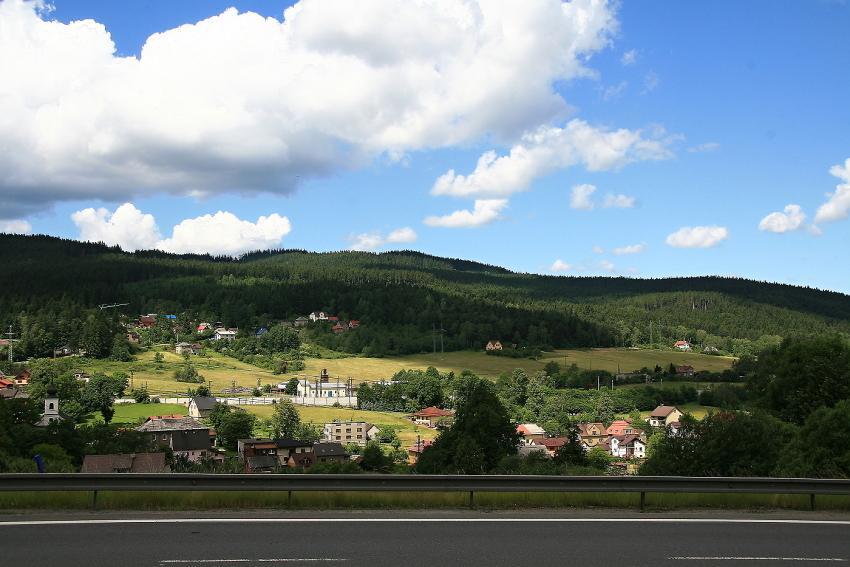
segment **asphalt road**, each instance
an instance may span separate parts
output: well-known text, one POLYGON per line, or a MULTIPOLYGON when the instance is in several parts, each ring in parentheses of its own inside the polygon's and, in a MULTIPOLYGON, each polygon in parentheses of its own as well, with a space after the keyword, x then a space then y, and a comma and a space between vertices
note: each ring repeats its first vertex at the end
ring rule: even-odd
POLYGON ((630 512, 577 510, 569 512, 404 512, 248 513, 188 514, 184 513, 49 515, 0 516, 0 567, 119 567, 319 565, 418 567, 476 566, 685 567, 746 565, 750 567, 793 565, 850 564, 850 517, 819 514, 790 515, 717 513, 637 514, 630 512))

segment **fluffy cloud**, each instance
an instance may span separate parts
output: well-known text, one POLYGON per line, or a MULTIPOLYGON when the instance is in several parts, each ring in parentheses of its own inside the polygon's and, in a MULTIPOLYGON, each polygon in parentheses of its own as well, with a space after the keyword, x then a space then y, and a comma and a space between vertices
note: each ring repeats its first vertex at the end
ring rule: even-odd
POLYGON ((567 263, 560 259, 558 259, 550 266, 549 270, 553 272, 564 272, 572 270, 573 268, 572 264, 567 263))
POLYGON ((83 209, 72 214, 71 219, 80 231, 79 238, 84 241, 103 242, 108 245, 119 245, 123 250, 131 251, 156 248, 161 236, 153 215, 143 213, 130 203, 120 205, 113 213, 104 208, 95 209, 91 208, 83 209))
POLYGON ((614 264, 608 260, 601 260, 599 263, 599 267, 604 271, 609 272, 609 273, 614 272, 615 268, 614 264))
POLYGON ((777 233, 783 233, 797 230, 803 226, 806 216, 799 205, 794 204, 790 204, 785 207, 783 212, 774 212, 769 214, 762 219, 759 224, 759 230, 777 233))
POLYGON ((0 233, 17 234, 32 234, 32 226, 28 221, 22 220, 0 220, 0 233))
POLYGON ((592 210, 594 207, 594 203, 592 197, 596 190, 595 185, 585 184, 573 186, 571 191, 570 202, 570 206, 572 209, 583 210, 592 210))
POLYGON ((628 86, 628 81, 622 81, 617 84, 609 86, 601 89, 601 95, 603 100, 608 101, 619 98, 625 91, 628 86))
MULTIPOLYGON (((285 11, 282 20, 228 9, 220 15, 149 36, 138 57, 120 57, 106 27, 90 19, 65 23, 43 19, 37 1, 7 0, 0 2, 0 210, 12 217, 62 199, 123 199, 159 191, 183 194, 212 194, 224 192, 291 191, 299 177, 325 175, 384 153, 395 158, 411 151, 467 143, 489 135, 504 141, 564 115, 569 106, 553 85, 590 74, 585 64, 591 54, 607 46, 617 27, 613 6, 603 0, 542 0, 534 2, 367 0, 302 0, 285 11)), ((648 150, 626 130, 602 134, 621 162, 648 150)), ((611 160, 584 156, 593 167, 611 160)))
POLYGON ((358 234, 351 238, 352 242, 350 249, 358 251, 370 251, 381 247, 389 243, 411 243, 416 241, 417 235, 413 229, 408 227, 404 227, 391 231, 388 235, 384 236, 379 232, 373 232, 358 234))
POLYGON ((686 148, 689 153, 705 153, 714 151, 720 148, 720 144, 716 142, 707 142, 690 147, 686 148))
POLYGON ((598 254, 603 254, 605 253, 605 249, 603 247, 596 245, 592 248, 593 253, 598 254))
POLYGON ((827 194, 828 198, 827 202, 820 206, 815 217, 815 222, 828 222, 845 219, 850 215, 850 158, 848 158, 843 165, 839 164, 834 166, 830 169, 830 173, 843 181, 836 186, 835 192, 827 194))
POLYGON ((636 204, 636 198, 620 194, 615 195, 611 194, 607 194, 603 202, 603 207, 608 208, 633 208, 636 204))
POLYGON ((631 49, 631 50, 624 52, 621 58, 622 65, 627 66, 633 65, 637 61, 638 53, 636 49, 631 49))
POLYGON ((728 231, 725 227, 715 226, 699 226, 695 227, 684 227, 666 237, 666 243, 670 246, 677 248, 711 248, 728 238, 728 231))
POLYGON ((429 226, 435 227, 454 228, 471 228, 485 225, 497 220, 500 216, 500 212, 508 205, 508 200, 504 199, 490 199, 488 200, 475 200, 473 210, 459 210, 444 216, 431 216, 424 219, 424 223, 429 226))
POLYGON ((618 255, 624 255, 637 254, 642 252, 646 250, 646 243, 639 243, 641 244, 629 245, 625 246, 616 248, 613 249, 613 254, 618 255))
POLYGON ((459 175, 452 169, 438 178, 432 189, 432 194, 462 197, 499 197, 526 190, 535 179, 557 170, 581 164, 591 171, 616 169, 636 161, 667 159, 672 156, 669 146, 672 139, 664 137, 664 132, 659 130, 646 137, 639 131, 625 129, 609 130, 592 126, 582 120, 573 119, 563 127, 544 126, 523 136, 521 142, 511 148, 508 154, 499 157, 495 151, 489 151, 480 156, 474 171, 468 175, 459 175))
POLYGON ((79 229, 81 240, 98 241, 130 251, 141 249, 157 249, 174 253, 205 253, 236 256, 249 251, 278 247, 283 237, 292 230, 289 219, 275 213, 268 216, 260 216, 256 223, 242 220, 231 213, 220 211, 214 214, 184 220, 173 228, 171 237, 163 239, 153 215, 143 213, 130 203, 125 203, 111 213, 103 207, 97 210, 90 208, 72 213, 72 219, 79 229))

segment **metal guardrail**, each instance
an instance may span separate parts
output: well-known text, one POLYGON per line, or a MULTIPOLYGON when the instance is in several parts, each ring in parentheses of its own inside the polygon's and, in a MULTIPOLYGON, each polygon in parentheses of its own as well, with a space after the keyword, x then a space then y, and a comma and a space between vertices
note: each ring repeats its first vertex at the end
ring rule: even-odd
POLYGON ((106 474, 0 474, 0 491, 88 491, 93 493, 93 507, 99 491, 285 491, 290 493, 324 491, 338 492, 357 491, 392 492, 468 492, 470 505, 474 505, 474 492, 517 492, 640 493, 640 506, 644 506, 646 493, 801 494, 809 494, 813 510, 816 495, 850 495, 850 479, 821 479, 722 477, 562 476, 484 475, 398 475, 376 474, 349 475, 303 474, 146 474, 127 473, 106 474))

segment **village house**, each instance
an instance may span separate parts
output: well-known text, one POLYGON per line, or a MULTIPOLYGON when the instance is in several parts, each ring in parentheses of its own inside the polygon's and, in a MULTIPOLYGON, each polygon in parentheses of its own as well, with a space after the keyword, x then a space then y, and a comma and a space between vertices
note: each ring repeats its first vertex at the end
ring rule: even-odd
POLYGON ((360 325, 360 321, 358 320, 350 320, 348 323, 349 330, 350 329, 358 328, 360 325))
POLYGON ((349 461, 349 456, 342 444, 335 442, 329 442, 325 443, 315 443, 313 447, 314 463, 344 463, 349 461))
POLYGON ((694 376, 695 372, 694 367, 687 365, 680 365, 675 367, 676 375, 679 376, 683 376, 690 377, 694 376))
POLYGON ((305 317, 302 316, 295 319, 294 324, 295 327, 303 327, 305 326, 309 323, 309 319, 305 317))
POLYGON ((170 467, 166 464, 165 453, 161 452, 154 453, 115 454, 95 455, 85 455, 81 469, 81 473, 163 473, 170 472, 170 467))
POLYGON ((17 386, 25 386, 29 385, 31 374, 29 369, 24 368, 17 373, 14 378, 14 384, 17 386))
POLYGON ((237 451, 241 462, 243 463, 245 472, 251 473, 256 472, 272 472, 280 465, 277 455, 277 444, 275 440, 266 438, 262 439, 241 439, 237 441, 237 451))
POLYGON ((202 346, 198 343, 194 343, 180 342, 175 346, 175 350, 176 354, 183 355, 181 354, 198 355, 202 350, 202 346))
POLYGON ((502 342, 498 341, 488 341, 488 342, 485 348, 488 351, 499 351, 503 350, 502 342))
POLYGON ((236 338, 238 330, 227 328, 222 327, 215 329, 213 340, 219 341, 220 340, 232 340, 236 338))
POLYGON ((656 407, 652 412, 647 420, 651 426, 656 427, 666 427, 666 426, 679 421, 683 414, 683 413, 674 406, 662 406, 664 405, 656 407))
POLYGON ((581 442, 583 446, 587 449, 593 448, 606 440, 608 436, 604 424, 599 422, 592 422, 590 423, 579 423, 578 425, 581 442))
POLYGON ((306 441, 287 439, 276 439, 278 462, 283 466, 293 467, 310 468, 315 461, 313 452, 314 448, 314 444, 310 441, 306 441))
POLYGON ((415 444, 407 448, 408 458, 408 463, 412 465, 416 464, 423 451, 429 447, 433 444, 433 440, 424 440, 418 439, 415 444))
POLYGON ((545 430, 537 424, 531 423, 517 424, 516 431, 522 436, 522 443, 525 445, 532 445, 536 441, 545 438, 545 430))
POLYGON ((140 334, 134 331, 131 331, 127 333, 127 341, 132 344, 137 344, 140 342, 141 338, 140 334))
POLYGON ((182 456, 193 462, 198 461, 205 457, 213 456, 214 451, 212 449, 214 438, 209 427, 191 417, 179 416, 155 416, 149 418, 135 430, 149 434, 154 444, 169 447, 173 452, 175 456, 182 456))
POLYGON ((679 340, 681 341, 676 341, 673 346, 677 349, 680 350, 685 351, 689 351, 691 350, 691 346, 689 342, 684 340, 679 340))
POLYGON ((315 311, 310 313, 308 317, 311 322, 315 322, 326 321, 328 320, 328 315, 324 312, 320 311, 316 313, 315 311))
POLYGON ((217 402, 216 397, 202 396, 196 396, 189 401, 188 410, 190 417, 197 418, 207 418, 217 402))
POLYGON ((610 450, 612 455, 616 457, 625 459, 636 458, 641 459, 646 457, 646 443, 641 439, 640 435, 632 434, 623 436, 613 436, 610 440, 610 450))
POLYGON ((198 325, 196 329, 197 333, 202 333, 212 328, 212 327, 209 323, 203 322, 199 324, 198 325))
POLYGON ((612 422, 606 430, 606 435, 609 436, 626 435, 635 433, 635 429, 632 425, 632 419, 625 419, 623 420, 616 420, 612 422))
POLYGON ((567 441, 568 437, 548 437, 535 441, 534 445, 538 445, 544 447, 550 457, 554 457, 558 449, 564 445, 567 441))
POLYGON ((152 328, 156 325, 157 315, 155 314, 144 315, 140 316, 138 322, 138 326, 144 328, 148 329, 152 328))
POLYGON ((453 410, 445 410, 432 406, 431 406, 412 414, 411 417, 416 424, 432 428, 436 427, 440 424, 450 424, 454 417, 455 413, 453 410))
POLYGON ((325 424, 323 430, 323 439, 327 441, 333 441, 345 444, 354 443, 363 446, 370 440, 374 439, 379 434, 379 429, 375 426, 367 422, 335 421, 330 423, 325 424))
POLYGON ((12 399, 28 399, 29 395, 26 393, 10 379, 6 378, 0 378, 0 398, 7 400, 12 399))

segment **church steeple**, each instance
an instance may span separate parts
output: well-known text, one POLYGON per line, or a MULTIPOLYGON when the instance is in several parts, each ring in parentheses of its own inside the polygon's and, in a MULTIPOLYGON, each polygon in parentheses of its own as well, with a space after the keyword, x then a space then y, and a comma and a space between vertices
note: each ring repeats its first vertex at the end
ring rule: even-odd
POLYGON ((65 418, 59 411, 59 399, 58 392, 54 384, 51 382, 47 388, 44 400, 44 411, 40 420, 35 424, 38 426, 47 426, 53 423, 58 423, 64 420, 65 418))

